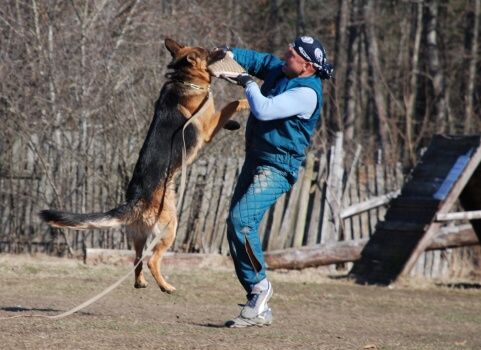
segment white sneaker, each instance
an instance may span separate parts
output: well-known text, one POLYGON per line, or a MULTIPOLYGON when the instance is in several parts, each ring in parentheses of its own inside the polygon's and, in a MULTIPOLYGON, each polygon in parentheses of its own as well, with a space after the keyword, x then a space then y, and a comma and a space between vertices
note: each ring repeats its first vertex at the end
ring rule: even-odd
POLYGON ((225 324, 226 327, 231 328, 241 328, 253 326, 259 326, 257 327, 267 326, 273 323, 272 322, 273 318, 271 310, 268 307, 265 311, 253 318, 245 318, 240 315, 236 318, 232 320, 227 321, 225 324))
POLYGON ((240 316, 244 319, 252 319, 259 315, 268 309, 267 304, 273 294, 273 290, 272 286, 270 282, 268 282, 268 289, 263 291, 256 288, 247 296, 248 300, 241 311, 240 316))

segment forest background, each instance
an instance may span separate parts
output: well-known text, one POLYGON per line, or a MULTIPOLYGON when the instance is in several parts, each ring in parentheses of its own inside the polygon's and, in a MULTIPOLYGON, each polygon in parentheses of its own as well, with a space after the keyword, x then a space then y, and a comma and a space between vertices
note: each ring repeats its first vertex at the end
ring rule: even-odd
MULTIPOLYGON (((323 42, 330 63, 335 67, 333 79, 324 82, 322 120, 312 140, 311 154, 325 154, 334 141, 335 132, 343 133, 347 168, 359 144, 363 150, 359 163, 402 162, 406 174, 417 161, 420 150, 428 144, 435 133, 475 134, 480 132, 481 125, 479 116, 481 93, 479 38, 480 0, 375 1, 371 0, 248 0, 244 1, 168 0, 3 0, 0 5, 0 163, 2 240, 8 240, 8 235, 31 235, 38 208, 64 208, 67 197, 79 210, 89 211, 90 178, 102 185, 103 205, 112 207, 122 197, 153 114, 153 106, 163 82, 170 56, 164 46, 164 38, 168 36, 186 45, 213 48, 223 44, 282 55, 292 40, 301 35, 310 35, 323 42), (33 180, 27 184, 19 185, 21 179, 33 180)), ((241 157, 244 151, 243 133, 222 133, 204 150, 203 157, 241 157)), ((243 89, 217 79, 212 82, 217 107, 243 96, 243 89)), ((238 118, 244 128, 247 114, 238 118)))

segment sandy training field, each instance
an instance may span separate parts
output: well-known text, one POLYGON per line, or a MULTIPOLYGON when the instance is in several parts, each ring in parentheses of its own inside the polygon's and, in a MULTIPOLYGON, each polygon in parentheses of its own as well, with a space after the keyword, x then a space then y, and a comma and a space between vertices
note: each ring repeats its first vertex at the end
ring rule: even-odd
POLYGON ((55 320, 29 316, 34 315, 58 315, 84 302, 114 283, 132 268, 128 265, 99 264, 86 265, 79 261, 41 256, 33 257, 9 255, 0 255, 0 319, 1 349, 330 349, 416 349, 481 349, 481 285, 474 283, 463 284, 450 281, 401 281, 392 288, 357 285, 341 276, 329 274, 323 269, 308 269, 300 271, 272 271, 268 274, 273 283, 275 293, 270 303, 275 318, 272 326, 259 328, 229 329, 223 327, 224 322, 239 312, 237 304, 245 301, 245 297, 235 277, 232 266, 213 262, 192 266, 166 266, 164 272, 178 291, 171 295, 162 293, 148 274, 149 288, 139 290, 133 289, 133 275, 112 292, 92 305, 68 317, 55 320), (12 318, 21 314, 29 317, 12 318))

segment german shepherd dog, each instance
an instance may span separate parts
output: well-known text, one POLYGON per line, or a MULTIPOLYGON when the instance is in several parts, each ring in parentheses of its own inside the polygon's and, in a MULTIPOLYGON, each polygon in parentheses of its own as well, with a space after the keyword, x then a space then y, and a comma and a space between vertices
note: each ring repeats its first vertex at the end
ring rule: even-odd
MULTIPOLYGON (((221 51, 217 50, 210 52, 205 48, 184 46, 167 37, 164 44, 173 57, 168 67, 172 70, 166 76, 167 80, 161 90, 160 95, 155 104, 155 112, 127 189, 125 203, 105 213, 80 214, 51 210, 44 210, 39 213, 40 218, 52 226, 80 230, 107 228, 126 225, 127 231, 132 237, 136 254, 135 265, 140 261, 147 238, 151 235, 161 234, 160 240, 153 250, 148 266, 162 292, 172 293, 176 289, 167 282, 162 275, 160 268, 162 257, 172 244, 176 234, 177 225, 174 180, 182 166, 182 150, 185 145, 187 151, 186 164, 191 163, 204 143, 209 142, 220 129, 237 129, 238 123, 228 119, 236 112, 249 108, 246 100, 232 101, 216 114, 210 95, 211 74, 206 70, 209 64, 217 59, 221 51), (183 129, 188 120, 196 114, 200 114, 188 126, 183 129)), ((148 284, 143 275, 141 261, 135 270, 135 288, 145 288, 148 284)))

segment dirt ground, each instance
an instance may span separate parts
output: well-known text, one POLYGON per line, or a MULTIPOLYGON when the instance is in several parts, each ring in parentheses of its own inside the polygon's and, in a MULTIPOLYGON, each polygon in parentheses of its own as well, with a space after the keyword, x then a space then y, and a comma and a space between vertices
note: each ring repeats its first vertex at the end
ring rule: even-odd
POLYGON ((272 326, 240 329, 228 329, 223 326, 225 321, 239 313, 237 303, 244 302, 244 295, 229 264, 209 261, 193 266, 170 264, 163 269, 170 282, 177 287, 177 293, 170 295, 162 293, 155 285, 153 279, 148 274, 149 288, 139 290, 133 289, 133 276, 129 276, 120 286, 94 304, 66 318, 53 320, 29 315, 57 315, 80 304, 101 292, 130 271, 131 266, 108 264, 87 265, 80 261, 40 256, 32 257, 1 254, 0 259, 0 349, 343 349, 437 349, 481 349, 481 289, 478 283, 461 283, 457 281, 402 281, 390 288, 357 285, 338 274, 329 273, 324 269, 308 269, 300 271, 270 271, 269 276, 273 284, 275 293, 270 303, 275 318, 272 326))

